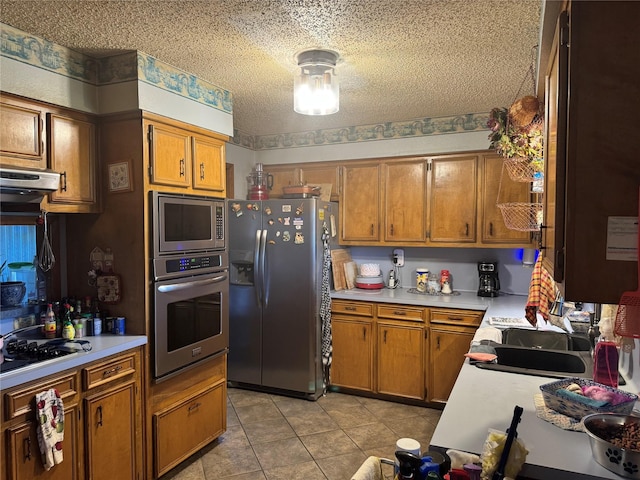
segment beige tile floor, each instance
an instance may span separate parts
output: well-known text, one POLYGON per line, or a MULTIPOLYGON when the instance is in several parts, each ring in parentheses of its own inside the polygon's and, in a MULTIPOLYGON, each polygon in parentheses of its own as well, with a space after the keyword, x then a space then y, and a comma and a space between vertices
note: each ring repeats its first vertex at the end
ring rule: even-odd
MULTIPOLYGON (((163 476, 162 480, 349 480, 369 455, 393 459, 396 439, 404 437, 414 438, 421 443, 423 451, 427 449, 433 432, 441 414, 439 410, 331 392, 316 402, 229 387, 227 430, 220 438, 163 476)), ((393 474, 391 466, 383 466, 385 478, 391 479, 393 474)))

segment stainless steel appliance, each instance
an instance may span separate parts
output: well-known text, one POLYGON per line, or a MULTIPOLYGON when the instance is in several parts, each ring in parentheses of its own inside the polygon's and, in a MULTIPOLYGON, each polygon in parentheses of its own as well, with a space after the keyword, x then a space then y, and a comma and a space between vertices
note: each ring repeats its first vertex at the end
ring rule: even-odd
POLYGON ((232 384, 265 390, 276 390, 287 394, 316 400, 323 392, 323 375, 322 328, 327 326, 321 312, 329 312, 329 243, 336 240, 337 204, 321 201, 316 198, 257 201, 227 200, 228 208, 230 275, 230 345, 228 361, 228 379, 232 384), (322 288, 324 279, 326 289, 322 288))
POLYGON ((478 262, 479 281, 478 296, 485 297, 496 297, 499 295, 500 285, 498 274, 498 266, 497 262, 478 262))
POLYGON ((225 353, 228 348, 229 302, 228 253, 224 244, 226 228, 224 201, 203 197, 163 194, 152 192, 153 252, 153 339, 154 375, 156 379, 169 376, 205 358, 225 353))
POLYGON ((5 203, 40 203, 44 195, 55 191, 59 188, 60 174, 51 170, 43 170, 27 169, 16 167, 0 167, 0 202, 5 203))
POLYGON ((153 232, 153 259, 161 256, 188 252, 226 249, 225 234, 224 200, 207 197, 165 193, 154 191, 151 195, 151 213, 153 232))

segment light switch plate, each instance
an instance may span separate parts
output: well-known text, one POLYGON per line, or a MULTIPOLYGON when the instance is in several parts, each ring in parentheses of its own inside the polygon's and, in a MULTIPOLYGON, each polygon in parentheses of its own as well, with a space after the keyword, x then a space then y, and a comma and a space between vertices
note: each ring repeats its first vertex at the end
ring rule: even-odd
POLYGON ((404 250, 402 249, 394 249, 393 252, 393 261, 394 265, 400 267, 404 266, 404 250))

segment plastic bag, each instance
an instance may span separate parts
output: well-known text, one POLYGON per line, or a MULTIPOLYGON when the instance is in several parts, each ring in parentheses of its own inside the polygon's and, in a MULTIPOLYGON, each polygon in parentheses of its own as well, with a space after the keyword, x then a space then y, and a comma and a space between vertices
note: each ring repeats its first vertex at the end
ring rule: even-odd
MULTIPOLYGON (((482 462, 482 467, 481 480, 491 480, 499 464, 500 458, 506 442, 507 434, 493 429, 489 429, 489 433, 483 447, 483 451, 480 457, 482 462)), ((527 453, 529 453, 521 439, 515 438, 511 446, 507 463, 506 464, 504 473, 505 477, 515 478, 518 474, 526 460, 527 453)))

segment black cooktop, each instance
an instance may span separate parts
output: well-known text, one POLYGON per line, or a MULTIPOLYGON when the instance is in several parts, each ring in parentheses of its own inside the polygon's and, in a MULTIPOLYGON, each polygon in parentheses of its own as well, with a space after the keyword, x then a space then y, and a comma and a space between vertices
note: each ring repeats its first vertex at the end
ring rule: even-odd
POLYGON ((56 339, 43 343, 39 343, 33 340, 19 339, 13 339, 6 342, 4 347, 2 364, 0 362, 0 373, 4 373, 10 371, 32 364, 68 355, 79 351, 64 344, 68 341, 61 339, 56 339))

